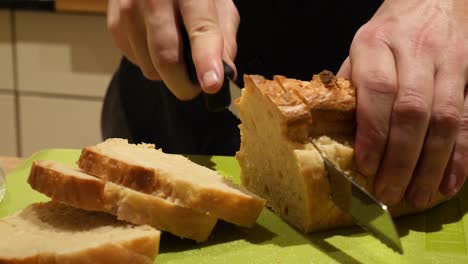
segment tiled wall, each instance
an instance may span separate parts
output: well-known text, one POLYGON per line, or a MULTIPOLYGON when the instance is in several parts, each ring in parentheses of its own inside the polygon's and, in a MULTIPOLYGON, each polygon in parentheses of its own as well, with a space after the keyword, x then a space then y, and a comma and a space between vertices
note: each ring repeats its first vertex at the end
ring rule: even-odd
POLYGON ((43 12, 0 10, 0 155, 13 155, 28 156, 39 150, 47 148, 79 148, 88 144, 93 144, 101 140, 99 123, 102 100, 113 72, 118 64, 121 55, 113 45, 105 26, 105 17, 101 15, 63 14, 43 12))

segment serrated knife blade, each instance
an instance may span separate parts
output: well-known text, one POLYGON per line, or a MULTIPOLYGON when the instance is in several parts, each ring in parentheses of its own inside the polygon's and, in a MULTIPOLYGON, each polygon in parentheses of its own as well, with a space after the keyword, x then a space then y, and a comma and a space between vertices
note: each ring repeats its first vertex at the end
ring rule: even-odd
POLYGON ((399 236, 394 223, 386 205, 381 203, 363 188, 353 181, 353 179, 340 169, 331 161, 325 155, 316 145, 312 142, 324 161, 325 167, 328 173, 332 197, 335 204, 340 208, 351 215, 355 223, 371 234, 380 241, 398 253, 403 254, 403 250, 399 236))

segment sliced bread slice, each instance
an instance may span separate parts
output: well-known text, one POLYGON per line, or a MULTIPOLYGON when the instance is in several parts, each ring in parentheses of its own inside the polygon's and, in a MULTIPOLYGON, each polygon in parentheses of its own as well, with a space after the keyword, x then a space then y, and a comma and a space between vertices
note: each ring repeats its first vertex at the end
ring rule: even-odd
POLYGON ((37 161, 33 163, 28 181, 32 188, 50 197, 54 200, 82 209, 106 212, 115 215, 118 219, 127 221, 136 224, 148 224, 160 230, 169 232, 179 237, 192 239, 201 242, 208 238, 218 219, 213 217, 173 203, 169 201, 155 196, 142 193, 110 182, 106 182, 100 179, 86 174, 76 169, 50 161, 37 161))
POLYGON ((79 167, 87 173, 108 181, 123 185, 142 192, 149 193, 183 206, 189 207, 201 212, 206 212, 213 216, 238 225, 249 227, 254 225, 265 204, 265 200, 248 191, 244 188, 235 185, 215 171, 199 165, 180 155, 173 155, 164 153, 160 150, 155 149, 154 145, 144 144, 139 145, 129 144, 125 139, 109 139, 104 142, 94 146, 84 148, 78 163, 79 167))
POLYGON ((54 202, 32 204, 15 215, 0 219, 0 263, 10 264, 34 264, 38 263, 59 264, 65 263, 76 264, 90 263, 97 264, 106 264, 111 263, 120 264, 135 263, 133 264, 152 263, 158 252, 161 232, 147 225, 137 226, 119 221, 114 217, 105 213, 85 211, 54 202))

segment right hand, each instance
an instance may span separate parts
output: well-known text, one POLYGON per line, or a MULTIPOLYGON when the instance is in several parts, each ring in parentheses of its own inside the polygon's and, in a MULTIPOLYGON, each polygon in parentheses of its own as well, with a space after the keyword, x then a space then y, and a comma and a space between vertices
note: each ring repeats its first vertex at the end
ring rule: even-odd
POLYGON ((146 78, 152 80, 162 80, 174 95, 181 100, 191 100, 201 92, 200 88, 190 82, 186 69, 180 32, 179 27, 184 24, 190 39, 193 58, 201 88, 205 93, 215 93, 221 88, 224 78, 222 59, 235 70, 234 61, 237 51, 236 35, 239 23, 239 14, 232 0, 109 0, 107 20, 107 25, 115 44, 123 53, 126 58, 139 67, 146 78))

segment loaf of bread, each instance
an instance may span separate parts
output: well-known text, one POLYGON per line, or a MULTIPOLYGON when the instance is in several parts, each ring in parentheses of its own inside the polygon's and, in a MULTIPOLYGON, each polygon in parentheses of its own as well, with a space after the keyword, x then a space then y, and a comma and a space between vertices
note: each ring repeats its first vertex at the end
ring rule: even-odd
MULTIPOLYGON (((276 75, 272 81, 257 75, 244 75, 245 85, 241 98, 236 102, 241 117, 241 146, 236 155, 241 168, 241 183, 248 189, 268 201, 268 206, 281 217, 304 232, 319 231, 352 224, 351 217, 336 207, 331 198, 330 188, 323 160, 311 142, 311 140, 336 164, 344 171, 348 171, 355 181, 372 193, 374 177, 367 177, 354 173, 355 169, 353 150, 352 146, 354 137, 356 97, 354 88, 348 80, 337 78, 331 73, 326 71, 312 77, 312 81, 301 81, 276 75)), ((395 216, 416 211, 403 203, 391 208, 391 213, 395 216)), ((443 196, 434 197, 433 205, 441 201, 443 196)))
POLYGON ((53 202, 32 204, 15 215, 0 219, 0 263, 11 264, 35 264, 39 263, 56 264, 68 263, 73 264, 106 264, 110 263, 117 264, 146 264, 153 263, 153 259, 157 256, 159 248, 160 232, 152 227, 145 225, 137 226, 119 221, 114 217, 104 213, 84 211, 53 202))
POLYGON ((127 187, 165 199, 173 203, 196 210, 238 225, 249 227, 254 225, 265 204, 265 200, 250 192, 234 184, 215 171, 199 165, 180 155, 171 155, 155 149, 154 145, 147 144, 133 145, 122 139, 109 139, 95 146, 83 148, 78 164, 83 171, 106 181, 110 181, 127 187))
POLYGON ((81 209, 106 212, 116 216, 120 220, 124 220, 136 224, 148 224, 162 231, 166 231, 183 238, 188 238, 201 242, 206 240, 217 222, 216 218, 173 203, 169 201, 152 195, 146 194, 109 182, 88 175, 76 169, 50 161, 35 161, 32 166, 28 181, 32 188, 52 198, 52 199, 81 209))

